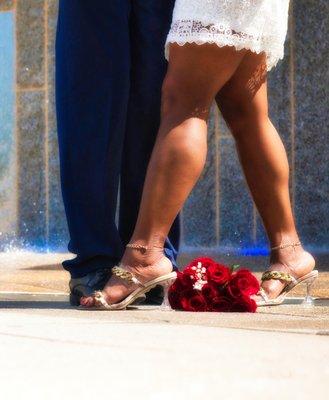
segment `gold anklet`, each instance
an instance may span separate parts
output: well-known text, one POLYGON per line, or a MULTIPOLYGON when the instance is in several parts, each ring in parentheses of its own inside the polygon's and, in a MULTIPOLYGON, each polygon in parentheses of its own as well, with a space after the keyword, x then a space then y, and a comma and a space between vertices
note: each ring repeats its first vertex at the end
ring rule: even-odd
POLYGON ((139 251, 145 252, 151 248, 153 247, 163 249, 165 249, 161 246, 157 246, 155 245, 151 246, 151 247, 139 244, 130 243, 126 245, 127 248, 131 248, 137 250, 141 250, 139 251))
POLYGON ((284 244, 274 247, 271 248, 271 250, 275 250, 284 249, 289 247, 293 247, 295 250, 295 247, 300 246, 301 246, 301 242, 295 242, 297 243, 288 244, 284 244))

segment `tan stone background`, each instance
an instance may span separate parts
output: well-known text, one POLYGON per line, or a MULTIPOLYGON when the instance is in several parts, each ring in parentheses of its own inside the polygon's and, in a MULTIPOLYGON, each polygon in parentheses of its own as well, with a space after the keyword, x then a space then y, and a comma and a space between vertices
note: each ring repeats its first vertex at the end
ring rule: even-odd
MULTIPOLYGON (((16 127, 13 133, 15 137, 17 166, 12 187, 12 209, 5 221, 0 221, 0 247, 17 246, 33 246, 55 250, 64 248, 67 240, 67 232, 59 185, 58 156, 54 102, 54 45, 57 10, 57 0, 0 0, 0 13, 13 13, 15 20, 14 44, 16 51, 15 91, 16 95, 16 127)), ((286 45, 286 57, 269 77, 271 115, 285 142, 291 167, 291 187, 293 204, 300 232, 306 245, 319 253, 328 253, 329 207, 328 201, 329 187, 328 164, 328 115, 329 59, 328 55, 329 5, 328 0, 293 0, 291 4, 288 39, 286 45)), ((209 126, 209 152, 207 165, 202 178, 195 189, 184 210, 182 228, 184 248, 187 252, 205 248, 224 253, 236 252, 257 254, 266 248, 266 240, 261 223, 249 196, 238 163, 233 141, 215 108, 209 126)))

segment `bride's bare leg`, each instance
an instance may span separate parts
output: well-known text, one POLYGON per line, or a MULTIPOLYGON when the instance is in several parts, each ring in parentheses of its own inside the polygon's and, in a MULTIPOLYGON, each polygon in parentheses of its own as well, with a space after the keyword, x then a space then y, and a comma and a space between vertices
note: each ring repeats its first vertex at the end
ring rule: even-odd
MULTIPOLYGON (((268 115, 267 89, 265 59, 263 55, 257 55, 249 52, 245 56, 234 75, 218 94, 216 99, 220 109, 235 139, 237 148, 244 173, 254 200, 264 224, 272 247, 276 246, 282 243, 294 243, 299 241, 291 206, 289 192, 289 166, 285 150, 282 142, 268 115)), ((313 265, 311 256, 300 247, 272 251, 271 256, 271 269, 280 270, 290 268, 295 275, 300 276, 310 271, 313 265)), ((263 284, 264 289, 269 293, 271 297, 276 297, 282 289, 283 285, 280 281, 268 281, 263 284)))
MULTIPOLYGON (((154 150, 150 162, 145 183, 138 220, 132 237, 131 242, 148 246, 163 246, 166 237, 174 220, 199 177, 203 169, 206 157, 207 145, 207 122, 209 109, 217 93, 232 76, 243 58, 245 51, 237 52, 230 47, 220 48, 215 45, 199 45, 189 44, 184 46, 172 45, 170 51, 170 60, 168 72, 163 87, 162 112, 162 121, 154 150)), ((139 276, 142 281, 170 272, 172 268, 171 263, 158 248, 154 248, 143 254, 137 250, 127 249, 121 262, 139 276)), ((109 302, 116 302, 127 295, 127 289, 118 283, 115 278, 111 278, 105 289, 109 302)), ((91 305, 92 299, 83 300, 84 305, 91 305)))
POLYGON ((131 240, 145 244, 151 244, 162 245, 174 220, 199 177, 203 169, 206 157, 207 147, 207 122, 209 111, 217 88, 223 86, 233 74, 243 56, 241 52, 237 53, 230 48, 219 49, 216 45, 186 45, 181 47, 174 44, 171 48, 171 59, 167 76, 163 85, 162 110, 162 120, 157 140, 148 170, 137 224, 131 240))

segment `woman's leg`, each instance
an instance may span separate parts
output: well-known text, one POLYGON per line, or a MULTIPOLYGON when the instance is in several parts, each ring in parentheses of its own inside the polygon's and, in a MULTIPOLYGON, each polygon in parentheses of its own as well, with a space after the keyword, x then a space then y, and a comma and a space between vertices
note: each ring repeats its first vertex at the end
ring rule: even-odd
MULTIPOLYGON (((131 241, 137 244, 145 245, 151 248, 143 254, 137 250, 127 248, 121 263, 128 267, 144 281, 169 272, 172 268, 170 261, 165 257, 162 250, 154 246, 162 247, 172 224, 202 172, 206 158, 207 144, 207 122, 209 109, 217 93, 233 75, 246 51, 237 52, 230 47, 220 48, 215 45, 199 45, 189 44, 184 46, 172 45, 170 51, 170 60, 168 72, 163 85, 162 110, 162 119, 159 132, 148 169, 137 223, 131 241)), ((127 289, 112 277, 105 289, 109 302, 116 302, 127 295, 127 289)), ((82 303, 90 305, 91 299, 82 303)))
MULTIPOLYGON (((216 98, 219 107, 235 139, 237 148, 246 179, 254 200, 264 224, 272 247, 285 243, 295 243, 299 241, 291 206, 289 192, 289 166, 285 150, 282 142, 268 115, 267 87, 265 59, 264 55, 259 55, 248 52, 233 76, 219 92, 216 98)), ((273 251, 271 255, 271 269, 279 270, 292 269, 295 275, 300 276, 308 272, 312 267, 312 261, 311 256, 303 251, 302 247, 290 248, 273 251)), ((276 297, 282 289, 283 285, 280 281, 268 281, 263 284, 264 289, 269 293, 271 297, 276 297)))

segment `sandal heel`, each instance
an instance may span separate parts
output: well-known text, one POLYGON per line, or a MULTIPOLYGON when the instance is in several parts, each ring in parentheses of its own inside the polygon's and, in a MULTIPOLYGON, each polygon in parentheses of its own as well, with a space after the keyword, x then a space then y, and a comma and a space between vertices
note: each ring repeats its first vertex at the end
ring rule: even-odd
POLYGON ((306 295, 302 303, 303 306, 306 307, 313 307, 314 305, 314 299, 311 294, 311 290, 314 283, 316 279, 316 277, 310 279, 305 282, 306 288, 306 295))
POLYGON ((162 284, 164 292, 164 298, 160 308, 161 311, 173 311, 173 310, 170 304, 168 296, 170 286, 173 284, 176 279, 177 278, 171 278, 162 284))

